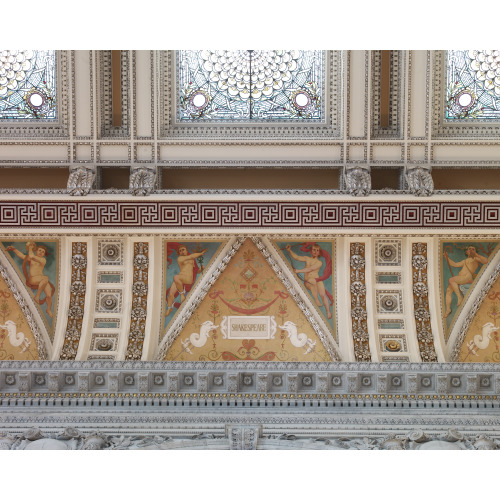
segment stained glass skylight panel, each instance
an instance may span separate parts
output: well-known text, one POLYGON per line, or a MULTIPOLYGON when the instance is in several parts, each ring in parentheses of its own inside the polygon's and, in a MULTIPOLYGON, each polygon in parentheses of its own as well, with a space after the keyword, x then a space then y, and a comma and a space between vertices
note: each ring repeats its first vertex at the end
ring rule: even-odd
POLYGON ((272 120, 299 122, 321 122, 325 120, 325 73, 326 57, 324 51, 306 50, 182 50, 177 52, 177 120, 182 123, 197 121, 224 122, 264 122, 272 120))
POLYGON ((56 56, 54 50, 0 50, 0 119, 31 120, 43 119, 48 121, 57 119, 56 96, 56 56))
POLYGON ((447 52, 446 95, 446 104, 445 119, 450 120, 457 120, 466 121, 477 120, 500 121, 500 50, 451 50, 447 52))

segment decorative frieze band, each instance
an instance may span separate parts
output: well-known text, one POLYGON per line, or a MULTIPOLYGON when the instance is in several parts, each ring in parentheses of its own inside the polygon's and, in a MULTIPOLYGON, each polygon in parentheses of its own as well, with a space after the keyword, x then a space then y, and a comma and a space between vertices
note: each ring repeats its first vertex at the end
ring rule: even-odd
POLYGON ((68 319, 64 341, 60 357, 61 360, 74 360, 76 356, 81 336, 82 327, 85 303, 87 266, 87 243, 83 242, 72 242, 72 264, 70 294, 70 300, 68 314, 68 319))
POLYGON ((224 433, 216 432, 205 432, 192 435, 177 436, 172 429, 153 435, 134 434, 122 435, 111 434, 94 430, 83 432, 73 427, 60 427, 56 433, 32 427, 25 431, 0 435, 0 450, 165 450, 188 449, 237 450, 264 450, 269 449, 296 450, 300 449, 365 450, 499 450, 500 440, 495 433, 466 435, 454 429, 444 428, 437 434, 417 428, 398 433, 375 435, 371 433, 350 435, 323 428, 321 432, 314 435, 310 432, 294 434, 288 429, 260 436, 262 425, 228 425, 224 433))
POLYGON ((377 228, 386 229, 431 228, 435 229, 472 227, 497 229, 500 218, 500 202, 494 201, 312 201, 299 202, 295 200, 255 201, 139 201, 135 197, 134 201, 84 200, 51 201, 4 200, 0 206, 0 227, 34 227, 41 228, 68 227, 109 228, 113 227, 174 228, 222 227, 245 228, 377 228))

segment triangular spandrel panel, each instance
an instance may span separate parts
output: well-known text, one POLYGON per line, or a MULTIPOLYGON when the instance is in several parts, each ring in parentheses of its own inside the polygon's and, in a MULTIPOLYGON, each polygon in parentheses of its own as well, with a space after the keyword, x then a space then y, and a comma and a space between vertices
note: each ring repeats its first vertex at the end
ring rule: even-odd
POLYGON ((187 322, 179 336, 174 340, 164 360, 195 361, 201 360, 226 361, 251 360, 274 361, 332 361, 322 342, 302 311, 251 239, 246 239, 187 322))
POLYGON ((458 357, 458 361, 463 362, 500 362, 500 278, 498 278, 484 298, 471 323, 465 335, 458 357))
POLYGON ((49 336, 53 341, 59 291, 59 240, 24 240, 1 241, 0 245, 32 297, 46 326, 49 336))
POLYGON ((440 270, 441 292, 441 313, 445 337, 447 341, 454 326, 459 313, 465 303, 483 270, 499 248, 498 240, 440 240, 440 270))
POLYGON ((0 275, 0 361, 19 360, 34 360, 39 359, 35 338, 23 313, 13 294, 4 279, 0 275))
POLYGON ((276 240, 272 242, 280 253, 299 284, 308 294, 312 303, 328 326, 334 338, 337 339, 336 331, 335 304, 335 272, 334 268, 335 256, 335 241, 276 240))
POLYGON ((168 240, 163 243, 165 271, 164 276, 163 335, 164 335, 183 306, 191 291, 199 281, 227 242, 219 240, 168 240))

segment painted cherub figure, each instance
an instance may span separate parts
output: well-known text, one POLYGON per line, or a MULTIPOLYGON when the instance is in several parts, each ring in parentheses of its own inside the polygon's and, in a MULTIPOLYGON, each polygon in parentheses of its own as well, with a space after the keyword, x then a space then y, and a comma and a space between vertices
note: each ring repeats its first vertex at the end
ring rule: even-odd
POLYGON ((42 245, 37 246, 35 242, 31 241, 26 242, 27 256, 13 246, 8 246, 5 250, 14 252, 16 256, 23 260, 23 270, 27 285, 31 288, 36 291, 34 301, 41 305, 47 303, 47 315, 52 318, 52 299, 55 288, 48 276, 43 273, 46 263, 46 258, 49 254, 46 246, 42 245), (45 299, 41 299, 42 291, 45 295, 45 299))
POLYGON ((304 284, 311 293, 318 307, 325 307, 328 319, 332 318, 332 314, 329 301, 325 287, 319 275, 319 272, 323 264, 319 257, 322 255, 322 248, 317 244, 313 244, 310 248, 311 256, 301 256, 292 251, 291 245, 286 245, 286 249, 294 259, 305 263, 305 267, 301 269, 292 268, 296 274, 304 273, 304 284))
POLYGON ((178 258, 177 259, 177 263, 179 267, 179 273, 173 277, 173 281, 167 293, 167 308, 164 316, 169 316, 173 310, 175 298, 180 294, 180 303, 184 302, 186 293, 188 292, 196 279, 196 275, 199 270, 195 260, 206 253, 207 249, 205 249, 199 252, 189 254, 187 247, 184 245, 180 245, 177 249, 178 258))
POLYGON ((450 267, 461 268, 457 276, 449 277, 445 300, 446 308, 444 315, 446 319, 451 313, 451 304, 454 292, 457 298, 457 308, 461 305, 463 298, 459 286, 463 284, 471 284, 475 277, 476 272, 480 264, 486 264, 489 260, 485 257, 478 254, 475 247, 471 245, 465 250, 466 258, 459 262, 452 261, 445 249, 444 255, 450 267))

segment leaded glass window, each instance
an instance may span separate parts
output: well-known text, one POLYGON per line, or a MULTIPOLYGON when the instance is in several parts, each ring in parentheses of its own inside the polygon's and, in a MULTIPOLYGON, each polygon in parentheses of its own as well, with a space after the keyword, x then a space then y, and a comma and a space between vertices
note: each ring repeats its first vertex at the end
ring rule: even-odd
POLYGON ((215 122, 266 122, 272 120, 299 122, 325 122, 325 74, 326 56, 324 51, 306 50, 182 50, 177 52, 177 87, 178 91, 177 114, 178 122, 206 121, 215 122))
POLYGON ((54 50, 0 50, 0 119, 31 120, 37 119, 52 120, 57 119, 56 108, 56 56, 54 50))
POLYGON ((500 50, 451 50, 447 52, 446 97, 446 104, 445 119, 450 120, 500 120, 500 50))

